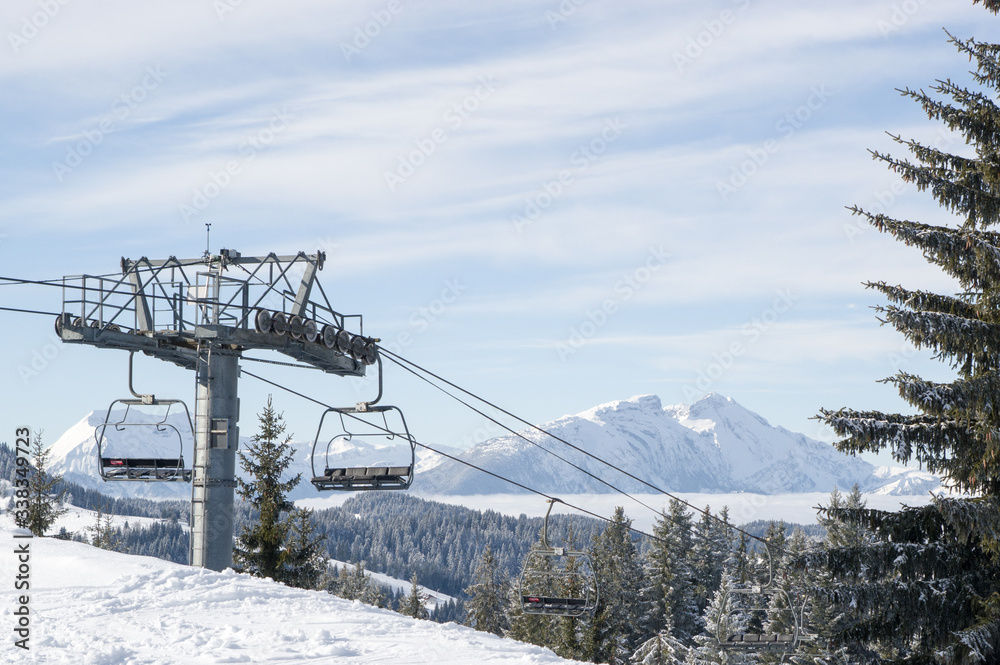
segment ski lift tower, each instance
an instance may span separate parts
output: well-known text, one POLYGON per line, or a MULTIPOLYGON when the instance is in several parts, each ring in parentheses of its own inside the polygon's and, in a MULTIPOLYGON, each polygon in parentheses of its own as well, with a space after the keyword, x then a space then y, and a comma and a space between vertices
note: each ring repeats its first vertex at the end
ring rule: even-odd
MULTIPOLYGON (((274 350, 332 375, 364 377, 366 366, 378 362, 377 340, 364 336, 361 315, 346 316, 334 311, 316 276, 326 258, 322 251, 311 255, 243 257, 236 250, 222 249, 219 254, 195 259, 121 259, 121 277, 82 275, 63 278, 63 306, 56 322, 56 331, 64 342, 143 353, 196 372, 190 564, 219 571, 232 566, 235 464, 239 438, 238 362, 246 349, 274 350), (321 298, 312 298, 314 287, 321 298)), ((155 403, 153 395, 137 396, 155 403)))

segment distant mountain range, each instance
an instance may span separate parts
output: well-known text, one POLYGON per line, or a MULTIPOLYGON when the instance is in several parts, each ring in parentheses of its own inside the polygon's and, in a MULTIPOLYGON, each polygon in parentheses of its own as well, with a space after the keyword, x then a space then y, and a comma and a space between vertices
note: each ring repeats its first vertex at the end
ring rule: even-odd
MULTIPOLYGON (((658 396, 646 395, 600 405, 582 413, 542 424, 543 429, 661 489, 678 492, 782 494, 831 491, 835 486, 846 491, 857 483, 863 492, 900 495, 921 494, 940 486, 939 478, 918 470, 876 466, 837 451, 830 445, 770 424, 763 418, 720 394, 711 394, 691 405, 663 406, 658 396)), ((508 435, 487 440, 465 451, 442 449, 446 453, 543 492, 564 494, 613 492, 608 486, 544 452, 548 449, 614 486, 630 493, 650 493, 654 490, 535 430, 524 430, 520 436, 508 435)), ((157 498, 187 498, 191 487, 182 483, 102 482, 98 476, 95 427, 103 421, 104 412, 90 414, 61 436, 51 447, 53 470, 72 481, 112 495, 157 498)), ((523 493, 513 485, 418 448, 417 472, 412 491, 422 494, 465 495, 523 493)), ((359 442, 341 442, 331 452, 331 465, 358 466, 384 459, 390 449, 359 442)), ((290 473, 302 473, 303 479, 291 498, 317 497, 309 482, 311 443, 299 443, 290 473)), ((138 452, 136 436, 117 444, 121 455, 152 456, 153 452, 138 452)), ((165 457, 178 447, 172 438, 150 436, 165 457)), ((185 460, 190 460, 190 434, 183 441, 185 460)), ((178 421, 177 430, 190 430, 178 421)))

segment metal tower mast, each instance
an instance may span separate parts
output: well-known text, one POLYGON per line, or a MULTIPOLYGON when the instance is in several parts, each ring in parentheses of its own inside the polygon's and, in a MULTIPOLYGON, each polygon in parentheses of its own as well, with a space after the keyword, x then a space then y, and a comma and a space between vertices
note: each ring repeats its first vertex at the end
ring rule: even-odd
POLYGON ((55 324, 62 341, 142 353, 196 371, 190 564, 220 571, 232 565, 234 491, 236 453, 239 443, 239 360, 246 349, 274 350, 329 373, 342 376, 364 376, 366 366, 377 362, 376 340, 364 337, 361 315, 346 316, 334 311, 315 276, 326 260, 323 252, 290 256, 242 257, 238 251, 223 249, 219 255, 194 259, 136 260, 122 259, 120 279, 86 275, 63 278, 63 309, 55 324), (314 287, 319 287, 320 301, 311 298, 314 287))

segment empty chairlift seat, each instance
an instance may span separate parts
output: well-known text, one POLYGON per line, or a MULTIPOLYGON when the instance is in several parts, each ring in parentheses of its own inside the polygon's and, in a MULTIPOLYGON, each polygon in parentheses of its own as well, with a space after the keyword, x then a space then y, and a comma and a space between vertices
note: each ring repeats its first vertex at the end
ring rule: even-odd
POLYGON ((138 458, 102 457, 101 462, 103 473, 108 479, 125 480, 175 480, 190 481, 191 471, 185 468, 183 458, 138 458))
POLYGON ((582 614, 588 611, 588 600, 584 598, 570 598, 522 595, 522 607, 525 612, 537 614, 548 614, 560 616, 572 616, 577 613, 582 614))
POLYGON ((756 651, 791 652, 795 650, 802 639, 802 620, 803 608, 794 604, 788 592, 774 584, 770 550, 764 545, 768 561, 768 576, 765 584, 755 584, 748 587, 731 586, 723 596, 716 633, 720 647, 728 651, 756 651))
POLYGON ((112 402, 104 421, 97 425, 95 432, 100 476, 106 481, 191 481, 192 470, 185 465, 183 451, 186 441, 193 441, 193 428, 187 406, 181 400, 158 400, 150 397, 146 399, 123 399, 112 402))
POLYGON ((312 479, 313 484, 320 490, 332 489, 351 490, 374 489, 404 489, 409 486, 412 480, 412 464, 408 466, 325 468, 323 474, 312 479))
POLYGON ((319 491, 400 490, 409 488, 414 477, 416 443, 408 431, 404 417, 397 407, 360 404, 356 407, 327 409, 322 416, 313 445, 311 462, 313 471, 312 483, 319 491), (370 456, 372 464, 363 466, 335 464, 339 459, 352 459, 358 456, 370 456))
POLYGON ((795 645, 796 639, 795 634, 781 633, 762 634, 754 633, 732 633, 719 643, 722 647, 736 649, 758 649, 777 648, 782 649, 795 645))

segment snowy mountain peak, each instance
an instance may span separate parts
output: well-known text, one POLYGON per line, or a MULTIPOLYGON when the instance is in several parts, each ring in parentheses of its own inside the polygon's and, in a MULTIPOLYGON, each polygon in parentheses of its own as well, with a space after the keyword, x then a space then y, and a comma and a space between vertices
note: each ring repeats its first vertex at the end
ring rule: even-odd
MULTIPOLYGON (((925 484, 936 486, 936 479, 923 477, 904 482, 877 475, 872 464, 836 451, 832 446, 769 424, 767 420, 725 396, 712 392, 693 404, 663 407, 658 395, 642 395, 602 404, 574 416, 567 416, 541 426, 558 438, 572 443, 578 451, 535 431, 522 432, 525 439, 509 435, 485 441, 460 455, 463 459, 525 485, 547 492, 586 493, 612 491, 594 477, 605 479, 627 492, 649 492, 649 485, 615 473, 609 478, 609 467, 580 451, 585 451, 669 492, 749 492, 765 494, 829 491, 858 484, 863 490, 874 491, 892 481, 895 491, 925 484), (545 452, 550 449, 591 474, 582 473, 545 452)), ((445 465, 421 476, 414 488, 421 492, 445 494, 486 494, 513 492, 512 486, 469 469, 455 469, 454 465, 445 465)))
POLYGON ((602 421, 607 417, 618 417, 622 414, 640 414, 648 416, 662 416, 663 406, 659 397, 655 395, 637 395, 625 400, 617 400, 599 405, 575 416, 598 422, 602 421))

